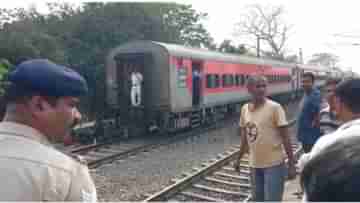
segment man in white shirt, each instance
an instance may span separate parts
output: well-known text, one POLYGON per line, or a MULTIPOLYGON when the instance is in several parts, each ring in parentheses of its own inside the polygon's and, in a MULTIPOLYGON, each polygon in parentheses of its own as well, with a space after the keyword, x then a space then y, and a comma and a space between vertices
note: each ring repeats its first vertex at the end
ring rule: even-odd
POLYGON ((142 74, 138 71, 136 67, 135 67, 132 72, 131 75, 131 102, 132 106, 139 106, 141 103, 141 87, 143 79, 143 78, 142 74))

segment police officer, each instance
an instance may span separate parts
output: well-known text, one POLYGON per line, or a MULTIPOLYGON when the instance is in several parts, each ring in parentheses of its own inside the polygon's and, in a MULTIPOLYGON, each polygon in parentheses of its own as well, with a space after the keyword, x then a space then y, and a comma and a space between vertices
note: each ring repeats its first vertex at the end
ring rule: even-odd
POLYGON ((2 183, 0 190, 0 201, 97 201, 95 186, 90 176, 87 166, 53 148, 49 141, 61 140, 70 132, 72 124, 81 117, 76 106, 79 102, 79 96, 86 94, 88 89, 85 81, 79 74, 68 68, 56 64, 46 59, 34 59, 20 63, 13 72, 9 74, 10 85, 6 90, 5 98, 7 102, 5 118, 0 124, 0 179, 2 183))

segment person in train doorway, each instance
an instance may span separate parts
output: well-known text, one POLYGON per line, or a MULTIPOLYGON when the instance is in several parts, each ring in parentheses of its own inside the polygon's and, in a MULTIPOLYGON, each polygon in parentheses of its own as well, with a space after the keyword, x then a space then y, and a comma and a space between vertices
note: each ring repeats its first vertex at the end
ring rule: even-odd
POLYGON ((199 70, 195 69, 193 71, 193 79, 192 77, 193 82, 192 82, 193 84, 194 97, 195 96, 193 99, 193 104, 195 105, 199 105, 200 93, 200 88, 201 76, 199 70))
POLYGON ((306 153, 310 152, 312 147, 320 136, 320 130, 319 119, 321 100, 321 95, 319 90, 315 86, 315 75, 310 72, 305 72, 302 76, 302 84, 304 91, 304 95, 300 102, 299 108, 298 123, 298 127, 297 136, 302 145, 303 151, 306 153))
POLYGON ((5 92, 6 108, 6 114, 0 125, 0 178, 2 182, 0 189, 0 201, 89 201, 93 202, 97 201, 96 189, 88 170, 87 165, 75 157, 70 157, 52 147, 51 142, 60 141, 70 132, 76 121, 81 119, 81 115, 76 107, 79 102, 79 97, 86 94, 88 90, 87 84, 83 77, 74 71, 45 59, 34 59, 22 62, 9 74, 8 79, 10 83, 5 92))
POLYGON ((131 103, 133 107, 137 107, 141 105, 141 92, 143 77, 141 73, 139 72, 138 67, 139 66, 135 66, 133 69, 133 71, 131 73, 131 103))
POLYGON ((288 123, 286 119, 285 111, 281 105, 271 100, 266 97, 267 79, 263 76, 259 75, 249 76, 247 83, 247 89, 251 96, 251 101, 242 106, 239 124, 240 128, 241 141, 240 146, 239 158, 234 165, 235 170, 240 171, 240 160, 246 152, 249 152, 249 159, 251 172, 252 194, 252 200, 257 202, 260 201, 281 201, 284 189, 285 178, 287 173, 289 179, 293 179, 296 175, 295 162, 288 132, 288 123), (288 159, 288 171, 286 171, 285 160, 286 156, 284 152, 285 149, 288 159))

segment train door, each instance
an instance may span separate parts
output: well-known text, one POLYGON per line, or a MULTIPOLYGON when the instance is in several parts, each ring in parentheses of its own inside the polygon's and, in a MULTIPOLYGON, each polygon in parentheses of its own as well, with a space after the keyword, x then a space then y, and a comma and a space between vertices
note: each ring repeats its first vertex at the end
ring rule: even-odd
POLYGON ((197 62, 199 61, 194 62, 193 60, 192 65, 192 105, 194 106, 198 106, 200 103, 202 94, 201 89, 202 91, 202 82, 203 78, 202 69, 202 62, 197 62))
POLYGON ((145 105, 146 95, 144 95, 144 90, 146 78, 145 77, 145 66, 149 65, 151 57, 150 57, 145 54, 121 54, 116 57, 117 67, 118 89, 119 87, 118 93, 119 101, 123 102, 119 105, 141 107, 145 105))
MULTIPOLYGON (((117 67, 118 89, 119 104, 120 108, 119 115, 122 125, 125 125, 129 127, 129 130, 136 128, 139 129, 139 126, 143 126, 144 118, 145 114, 146 98, 146 81, 145 66, 150 65, 151 56, 144 54, 121 54, 116 57, 117 67)), ((130 132, 133 134, 136 132, 130 132)))

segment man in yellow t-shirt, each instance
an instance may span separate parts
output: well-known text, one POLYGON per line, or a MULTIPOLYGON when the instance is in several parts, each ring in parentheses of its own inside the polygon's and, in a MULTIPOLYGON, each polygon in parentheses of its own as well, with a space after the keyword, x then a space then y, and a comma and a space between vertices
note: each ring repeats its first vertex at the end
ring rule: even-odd
POLYGON ((244 153, 248 151, 251 170, 252 196, 252 201, 281 201, 283 192, 286 172, 285 161, 286 156, 284 152, 284 147, 289 159, 289 169, 288 174, 289 178, 294 178, 296 172, 292 149, 288 135, 287 126, 288 125, 284 111, 281 105, 267 98, 266 93, 267 81, 265 77, 258 75, 249 77, 247 84, 247 88, 249 93, 252 97, 251 101, 242 107, 239 125, 240 126, 241 140, 240 153, 238 161, 234 165, 235 169, 239 172, 239 163, 244 153))

